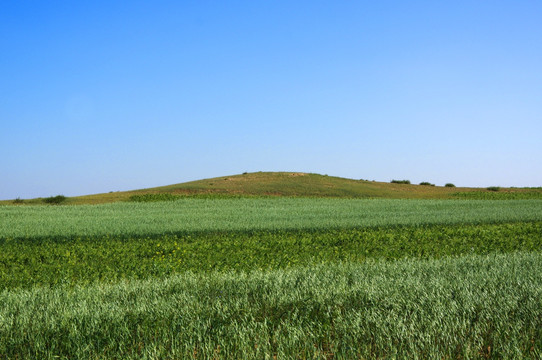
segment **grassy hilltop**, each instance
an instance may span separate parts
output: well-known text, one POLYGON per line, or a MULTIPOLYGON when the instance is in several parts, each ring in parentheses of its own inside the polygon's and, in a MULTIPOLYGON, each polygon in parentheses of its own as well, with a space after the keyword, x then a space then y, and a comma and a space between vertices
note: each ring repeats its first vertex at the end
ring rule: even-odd
MULTIPOLYGON (((129 200, 132 195, 155 194, 169 194, 177 196, 214 197, 258 196, 321 197, 356 198, 433 199, 455 199, 459 198, 476 199, 509 199, 542 198, 542 189, 504 188, 494 191, 482 188, 450 187, 393 183, 351 179, 310 173, 290 172, 257 172, 211 178, 159 187, 136 190, 71 197, 64 203, 71 204, 92 204, 105 203, 129 200)), ((42 203, 42 199, 30 199, 23 202, 30 204, 42 203)), ((0 201, 0 204, 12 204, 12 200, 0 201)))

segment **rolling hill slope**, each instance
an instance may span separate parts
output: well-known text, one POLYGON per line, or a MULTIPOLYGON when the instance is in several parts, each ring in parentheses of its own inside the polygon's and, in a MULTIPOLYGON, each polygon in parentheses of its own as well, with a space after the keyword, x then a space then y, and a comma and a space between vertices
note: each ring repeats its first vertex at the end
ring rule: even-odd
MULTIPOLYGON (((463 188, 389 183, 364 180, 359 180, 309 173, 285 172, 258 172, 212 178, 165 186, 145 189, 80 196, 68 198, 65 204, 95 204, 129 200, 132 195, 155 194, 171 194, 179 196, 214 197, 259 196, 323 197, 356 198, 398 198, 428 199, 489 198, 493 199, 518 198, 542 198, 542 189, 510 188, 503 188, 497 192, 479 188, 463 188)), ((22 204, 42 204, 42 198, 25 200, 22 204)), ((0 204, 13 204, 12 200, 0 201, 0 204)))

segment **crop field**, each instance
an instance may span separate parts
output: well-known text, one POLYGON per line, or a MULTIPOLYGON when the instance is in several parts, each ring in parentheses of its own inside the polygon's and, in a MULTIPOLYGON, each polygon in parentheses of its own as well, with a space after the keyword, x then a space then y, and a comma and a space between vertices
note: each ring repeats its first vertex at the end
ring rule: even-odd
POLYGON ((468 201, 371 199, 278 198, 201 199, 187 199, 175 201, 148 203, 117 203, 88 206, 0 206, 0 235, 6 238, 28 238, 83 235, 112 235, 135 236, 187 232, 275 230, 300 229, 304 230, 409 225, 494 223, 542 220, 542 200, 472 200, 468 201))
POLYGON ((0 359, 313 359, 420 358, 469 359, 498 358, 517 359, 542 357, 542 199, 480 200, 420 200, 253 197, 249 198, 185 198, 156 202, 126 202, 96 205, 47 205, 0 206, 0 359))

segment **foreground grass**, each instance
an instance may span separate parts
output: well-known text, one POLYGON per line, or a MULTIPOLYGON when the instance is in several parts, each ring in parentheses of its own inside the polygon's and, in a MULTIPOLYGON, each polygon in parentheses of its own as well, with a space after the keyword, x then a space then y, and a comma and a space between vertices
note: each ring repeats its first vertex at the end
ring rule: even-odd
POLYGON ((17 287, 48 286, 59 284, 84 284, 96 282, 112 282, 128 278, 159 278, 182 272, 241 271, 282 269, 301 265, 326 264, 342 261, 361 262, 371 259, 436 258, 469 254, 507 253, 518 251, 542 251, 542 222, 500 223, 501 224, 401 226, 343 229, 293 230, 182 233, 156 236, 98 236, 94 237, 60 236, 0 241, 0 289, 17 287))
POLYGON ((236 199, 185 199, 174 201, 150 203, 120 203, 100 205, 60 206, 0 206, 0 239, 13 238, 31 238, 51 236, 86 236, 115 235, 132 236, 171 233, 187 231, 237 231, 297 229, 301 230, 381 226, 444 224, 471 224, 528 221, 542 221, 542 200, 399 200, 381 199, 377 200, 300 198, 240 198, 236 199))
POLYGON ((542 253, 514 253, 503 255, 467 255, 456 258, 386 262, 374 261, 358 264, 340 264, 243 273, 182 274, 159 280, 137 281, 122 281, 117 284, 68 288, 60 287, 2 291, 0 297, 0 358, 41 359, 65 358, 90 359, 211 359, 314 358, 318 359, 387 358, 540 358, 542 346, 542 253))

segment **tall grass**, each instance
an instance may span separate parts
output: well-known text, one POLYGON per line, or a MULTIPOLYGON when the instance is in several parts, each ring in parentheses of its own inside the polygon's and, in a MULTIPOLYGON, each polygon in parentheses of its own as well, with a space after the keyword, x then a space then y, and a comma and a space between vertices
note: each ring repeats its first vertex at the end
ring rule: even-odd
POLYGON ((59 287, 0 292, 0 359, 41 359, 67 358, 86 359, 212 359, 263 359, 268 358, 309 359, 400 358, 446 359, 500 358, 513 359, 542 357, 542 253, 516 253, 506 255, 468 256, 435 260, 405 260, 394 262, 370 262, 359 264, 339 264, 260 272, 195 274, 187 273, 160 280, 124 281, 114 285, 96 285, 69 289, 59 287))
POLYGON ((475 200, 456 201, 442 200, 379 200, 303 198, 242 199, 183 199, 175 201, 143 203, 124 203, 54 207, 38 206, 0 206, 0 238, 28 238, 48 236, 73 236, 160 234, 187 231, 224 231, 351 228, 355 227, 438 224, 467 224, 542 220, 542 200, 479 201, 475 200))

